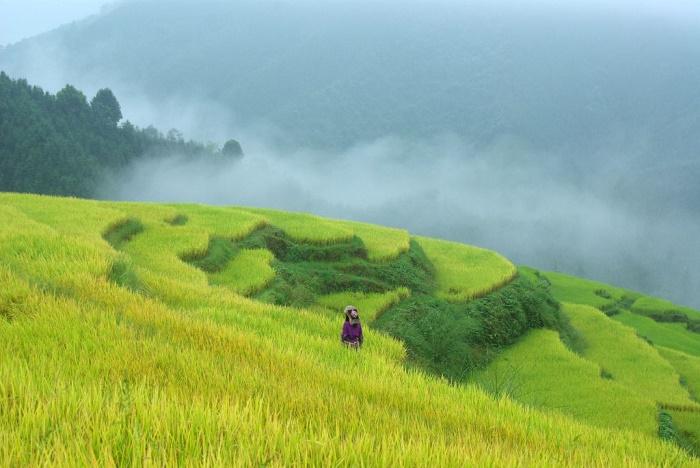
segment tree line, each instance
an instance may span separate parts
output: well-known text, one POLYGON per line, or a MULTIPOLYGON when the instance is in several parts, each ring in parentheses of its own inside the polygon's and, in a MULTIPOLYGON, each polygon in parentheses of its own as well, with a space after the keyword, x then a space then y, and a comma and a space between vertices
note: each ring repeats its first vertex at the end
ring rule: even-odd
POLYGON ((122 168, 137 158, 175 154, 193 158, 214 158, 239 157, 243 155, 239 142, 230 139, 220 150, 216 145, 206 144, 184 139, 181 133, 173 129, 165 135, 153 127, 140 128, 123 119, 120 104, 110 89, 102 89, 89 101, 80 90, 68 84, 54 95, 22 79, 14 80, 0 71, 0 191, 22 192, 89 197, 94 194, 100 179, 109 171, 122 168))

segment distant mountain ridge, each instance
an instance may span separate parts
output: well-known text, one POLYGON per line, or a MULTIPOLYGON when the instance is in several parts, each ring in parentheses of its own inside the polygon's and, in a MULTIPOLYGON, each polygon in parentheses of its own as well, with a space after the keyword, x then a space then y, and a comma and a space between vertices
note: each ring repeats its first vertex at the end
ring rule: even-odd
POLYGON ((344 4, 269 2, 158 2, 141 0, 124 3, 103 14, 1 50, 0 69, 44 84, 35 54, 51 50, 53 63, 69 81, 84 87, 97 78, 112 80, 111 87, 128 86, 159 102, 175 95, 218 102, 243 122, 268 122, 282 129, 291 144, 342 146, 391 134, 416 138, 450 131, 478 144, 488 144, 505 136, 522 142, 525 147, 570 150, 584 155, 622 140, 642 141, 646 153, 675 157, 686 156, 700 145, 700 94, 694 84, 700 80, 700 30, 684 24, 605 13, 594 8, 568 13, 566 7, 438 4, 414 3, 407 5, 358 3, 344 4))

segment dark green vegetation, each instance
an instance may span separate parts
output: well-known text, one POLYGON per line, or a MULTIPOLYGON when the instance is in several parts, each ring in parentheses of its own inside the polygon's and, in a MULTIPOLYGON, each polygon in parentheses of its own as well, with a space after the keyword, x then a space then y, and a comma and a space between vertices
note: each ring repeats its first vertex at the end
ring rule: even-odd
POLYGON ((4 72, 0 72, 0 191, 26 192, 56 195, 88 196, 93 195, 102 176, 109 171, 122 168, 132 161, 143 156, 178 155, 185 157, 209 157, 240 156, 240 145, 228 142, 226 152, 191 141, 185 141, 179 132, 172 130, 165 136, 153 127, 139 129, 127 121, 119 123, 122 118, 120 105, 110 89, 101 89, 90 102, 82 92, 69 84, 55 95, 48 93, 24 80, 12 80, 4 72))
POLYGON ((137 219, 129 218, 113 226, 103 234, 103 238, 111 245, 118 250, 134 236, 142 232, 144 228, 142 223, 137 219))
POLYGON ((480 299, 464 303, 452 303, 427 295, 415 295, 388 310, 375 323, 376 327, 404 341, 412 362, 456 381, 463 380, 470 372, 487 364, 503 347, 513 344, 530 329, 546 327, 558 330, 563 339, 571 348, 579 345, 578 337, 559 310, 559 305, 543 286, 536 284, 524 276, 520 276, 508 285, 480 299))
POLYGON ((694 310, 687 308, 677 306, 667 301, 650 298, 644 298, 633 302, 629 305, 628 309, 637 314, 646 316, 658 322, 667 323, 680 323, 684 324, 688 330, 696 333, 700 333, 700 315, 694 310))
POLYGON ((629 310, 635 301, 635 298, 628 295, 624 295, 618 299, 613 298, 607 290, 598 290, 594 293, 602 297, 611 301, 601 306, 600 308, 606 315, 611 316, 619 314, 622 310, 629 310))
POLYGON ((181 226, 187 224, 189 218, 185 215, 179 214, 168 220, 167 221, 170 225, 177 226, 181 226))
POLYGON ((676 423, 676 418, 683 419, 686 415, 691 414, 696 415, 696 412, 682 409, 669 409, 661 408, 659 411, 659 437, 664 440, 674 443, 681 447, 690 454, 696 457, 700 455, 700 442, 697 437, 697 427, 693 431, 682 428, 676 423))
POLYGON ((206 255, 184 259, 207 273, 222 271, 240 249, 263 248, 270 250, 276 256, 272 264, 276 272, 275 278, 268 287, 256 295, 256 299, 282 305, 301 307, 314 305, 317 296, 340 292, 385 292, 408 286, 413 295, 386 311, 371 325, 405 342, 411 364, 456 381, 462 381, 469 372, 486 364, 505 346, 512 344, 531 328, 548 327, 558 330, 565 343, 575 350, 582 345, 580 338, 559 309, 559 304, 548 292, 546 282, 532 280, 525 275, 518 277, 508 285, 480 299, 468 302, 454 303, 435 297, 435 273, 432 265, 418 244, 412 240, 409 250, 392 261, 378 263, 368 261, 364 245, 358 237, 328 245, 318 245, 295 241, 275 227, 268 226, 255 232, 242 241, 234 242, 221 238, 211 239, 206 255))
POLYGON ((660 410, 658 420, 659 418, 659 436, 661 439, 673 442, 676 442, 677 440, 676 432, 673 423, 672 416, 668 412, 664 410, 660 410))
POLYGON ((118 260, 113 263, 108 276, 109 280, 120 286, 125 287, 134 292, 148 295, 149 291, 147 290, 139 279, 137 275, 126 261, 122 260, 118 260))

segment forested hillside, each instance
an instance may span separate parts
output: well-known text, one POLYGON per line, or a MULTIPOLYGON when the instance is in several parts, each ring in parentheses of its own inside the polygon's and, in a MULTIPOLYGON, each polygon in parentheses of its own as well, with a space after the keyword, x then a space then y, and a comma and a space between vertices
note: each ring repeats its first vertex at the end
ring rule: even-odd
POLYGON ((122 116, 120 105, 110 89, 102 89, 89 101, 81 91, 69 85, 54 95, 28 83, 24 80, 14 80, 0 71, 0 191, 9 191, 82 196, 92 195, 100 178, 108 171, 123 167, 136 158, 166 154, 174 154, 191 157, 219 157, 223 155, 240 155, 240 147, 234 141, 228 142, 222 151, 214 146, 184 140, 179 132, 172 130, 165 136, 153 127, 142 129, 135 126, 127 120, 120 123, 122 116))

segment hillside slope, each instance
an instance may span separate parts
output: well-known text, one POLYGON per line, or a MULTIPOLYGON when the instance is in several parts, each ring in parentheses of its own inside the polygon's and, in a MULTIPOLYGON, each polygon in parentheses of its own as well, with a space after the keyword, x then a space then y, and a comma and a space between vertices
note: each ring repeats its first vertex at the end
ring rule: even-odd
MULTIPOLYGON (((223 285, 210 282, 211 270, 228 265, 240 252, 264 238, 275 255, 275 281, 289 281, 295 268, 319 268, 317 255, 336 269, 351 263, 343 249, 355 249, 358 255, 353 261, 371 274, 356 287, 388 287, 392 275, 411 267, 418 253, 404 250, 406 233, 290 214, 270 216, 243 208, 115 203, 0 193, 0 283, 0 441, 0 460, 9 465, 46 464, 188 464, 447 465, 652 465, 682 466, 696 463, 678 448, 637 432, 594 428, 557 414, 543 414, 505 399, 494 399, 475 387, 456 385, 403 365, 406 354, 403 344, 368 327, 365 347, 358 353, 343 348, 336 339, 342 318, 322 310, 337 303, 319 296, 307 308, 274 305, 266 290, 284 291, 277 282, 250 299, 225 286, 244 276, 227 275, 223 285), (391 260, 381 239, 392 237, 398 244, 391 260), (293 238, 302 236, 316 243, 298 243, 293 238), (383 258, 380 262, 361 259, 375 255, 383 258)), ((463 252, 454 258, 512 271, 512 266, 500 256, 479 251, 471 260, 463 252)), ((455 293, 490 289, 479 276, 463 275, 455 293)), ((264 271, 270 258, 242 262, 246 268, 264 271)), ((401 301, 405 291, 387 301, 401 301)), ((291 291, 294 300, 304 297, 291 291)))
POLYGON ((562 311, 575 331, 568 347, 550 330, 532 330, 515 345, 507 349, 486 367, 472 374, 469 379, 494 395, 509 395, 514 399, 546 411, 568 414, 580 420, 603 427, 626 428, 674 441, 696 456, 700 453, 700 405, 697 400, 700 371, 696 357, 700 344, 695 321, 696 311, 618 287, 554 272, 541 272, 523 266, 520 273, 546 285, 550 292, 563 303, 562 311))

